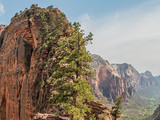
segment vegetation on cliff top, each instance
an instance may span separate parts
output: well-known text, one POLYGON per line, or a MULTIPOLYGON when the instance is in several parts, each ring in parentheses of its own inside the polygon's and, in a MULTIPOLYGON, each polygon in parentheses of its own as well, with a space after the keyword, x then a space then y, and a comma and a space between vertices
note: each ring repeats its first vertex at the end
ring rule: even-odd
POLYGON ((86 114, 87 112, 91 112, 91 110, 87 104, 87 102, 89 102, 94 99, 93 98, 92 89, 87 78, 93 76, 90 65, 88 63, 92 61, 90 54, 86 51, 85 46, 88 42, 88 41, 92 40, 92 36, 91 32, 88 36, 84 37, 83 38, 84 34, 80 29, 80 25, 78 23, 74 23, 73 26, 74 28, 70 36, 62 38, 58 41, 58 45, 56 48, 56 52, 54 61, 56 67, 51 77, 48 81, 52 86, 52 97, 51 95, 50 101, 59 105, 63 108, 65 112, 67 112, 72 115, 72 118, 76 120, 82 119, 86 114))
POLYGON ((114 117, 115 115, 115 118, 117 118, 121 117, 121 113, 122 114, 120 110, 122 109, 122 97, 120 96, 121 97, 117 97, 115 103, 114 107, 113 105, 112 108, 111 112, 114 117))
POLYGON ((77 120, 84 118, 88 114, 86 113, 91 113, 91 109, 87 103, 94 99, 93 92, 91 87, 89 83, 88 77, 93 77, 93 73, 89 63, 93 61, 85 47, 88 43, 88 42, 92 40, 92 33, 84 37, 84 32, 80 28, 80 23, 74 23, 73 25, 67 21, 65 15, 57 9, 50 6, 45 9, 40 8, 36 5, 32 5, 31 9, 26 10, 19 15, 17 13, 13 20, 24 16, 28 17, 29 24, 30 26, 30 18, 34 18, 35 22, 40 26, 41 38, 41 43, 40 40, 36 51, 37 57, 42 58, 44 62, 43 63, 43 68, 44 73, 42 77, 41 86, 44 90, 50 87, 50 94, 48 97, 49 102, 59 107, 63 113, 70 115, 72 119, 77 120))

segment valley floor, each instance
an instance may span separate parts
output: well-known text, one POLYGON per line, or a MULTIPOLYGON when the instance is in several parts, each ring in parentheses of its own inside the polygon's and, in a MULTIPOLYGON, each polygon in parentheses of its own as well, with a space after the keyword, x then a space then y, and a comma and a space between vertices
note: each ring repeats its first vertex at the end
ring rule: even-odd
POLYGON ((134 97, 130 99, 127 103, 124 103, 122 113, 123 113, 122 116, 123 120, 145 120, 145 118, 146 118, 153 114, 154 110, 157 108, 160 103, 160 94, 158 88, 148 88, 140 90, 135 94, 135 96, 134 97))

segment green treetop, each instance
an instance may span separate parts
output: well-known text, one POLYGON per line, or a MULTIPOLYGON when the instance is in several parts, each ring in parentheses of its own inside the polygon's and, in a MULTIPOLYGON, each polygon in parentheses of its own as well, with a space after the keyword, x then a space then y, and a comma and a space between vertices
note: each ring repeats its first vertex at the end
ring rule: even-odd
POLYGON ((53 87, 51 96, 50 101, 57 104, 58 105, 63 107, 64 112, 68 113, 71 115, 71 119, 78 120, 82 119, 86 114, 87 112, 91 112, 91 110, 86 103, 89 102, 94 99, 92 92, 93 92, 91 87, 89 83, 88 77, 93 77, 92 71, 89 62, 92 62, 92 59, 87 51, 85 47, 88 43, 88 42, 92 40, 92 33, 89 33, 89 35, 85 37, 83 32, 80 28, 80 24, 79 23, 75 23, 74 22, 72 31, 70 36, 68 37, 63 37, 58 40, 58 45, 55 49, 55 55, 54 60, 55 64, 55 68, 51 77, 48 81, 52 86, 53 87))

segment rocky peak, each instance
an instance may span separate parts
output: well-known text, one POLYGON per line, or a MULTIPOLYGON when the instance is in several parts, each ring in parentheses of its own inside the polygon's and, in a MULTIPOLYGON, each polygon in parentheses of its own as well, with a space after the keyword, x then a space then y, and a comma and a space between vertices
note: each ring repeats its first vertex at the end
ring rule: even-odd
POLYGON ((145 71, 147 72, 141 73, 141 76, 147 77, 148 78, 153 77, 152 73, 149 71, 145 71))
POLYGON ((115 69, 117 69, 120 74, 125 77, 128 77, 135 74, 135 75, 139 75, 138 71, 130 64, 124 63, 122 64, 111 64, 113 65, 115 69))
POLYGON ((147 72, 143 73, 140 74, 141 78, 141 82, 140 83, 142 87, 146 87, 155 86, 157 82, 156 79, 155 79, 150 71, 145 71, 147 72))
POLYGON ((101 65, 102 66, 106 66, 106 62, 101 56, 94 54, 91 55, 91 56, 95 62, 92 63, 92 67, 93 66, 96 68, 101 65))

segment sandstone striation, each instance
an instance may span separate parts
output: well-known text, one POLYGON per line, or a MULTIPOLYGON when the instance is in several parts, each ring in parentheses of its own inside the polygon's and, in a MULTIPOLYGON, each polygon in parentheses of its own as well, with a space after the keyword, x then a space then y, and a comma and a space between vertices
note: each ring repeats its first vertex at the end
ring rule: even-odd
MULTIPOLYGON (((32 6, 32 8, 23 12, 18 16, 13 17, 10 24, 6 28, 3 26, 0 27, 0 32, 2 32, 0 39, 0 120, 31 120, 33 116, 36 112, 45 112, 45 111, 49 112, 48 108, 47 99, 48 92, 46 88, 45 91, 40 85, 42 80, 46 78, 44 77, 48 74, 43 66, 43 64, 47 58, 49 51, 47 50, 43 51, 39 54, 37 51, 42 44, 42 38, 40 29, 41 25, 39 19, 35 19, 34 15, 39 11, 43 11, 49 16, 52 12, 54 16, 58 18, 61 13, 58 9, 54 9, 50 11, 46 9, 39 8, 38 6, 32 6), (1 31, 5 28, 4 32, 1 31)), ((54 19, 51 19, 55 22, 58 22, 54 19)))

